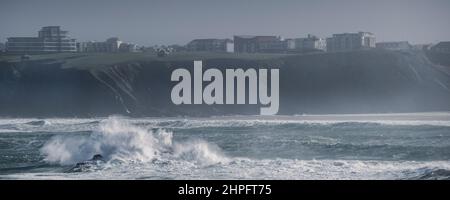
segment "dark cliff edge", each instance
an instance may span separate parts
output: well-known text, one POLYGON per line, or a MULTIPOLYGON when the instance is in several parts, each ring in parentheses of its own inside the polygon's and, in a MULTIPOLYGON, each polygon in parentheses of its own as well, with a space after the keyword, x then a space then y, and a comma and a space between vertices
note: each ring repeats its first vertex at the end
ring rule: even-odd
POLYGON ((448 67, 430 62, 426 53, 420 51, 396 52, 377 50, 352 52, 264 57, 255 59, 236 56, 226 57, 204 57, 198 56, 174 58, 152 58, 120 60, 108 63, 84 65, 73 62, 86 55, 75 55, 59 58, 34 59, 23 61, 0 59, 0 117, 95 117, 116 114, 138 117, 147 116, 199 116, 259 114, 260 105, 174 105, 170 98, 171 89, 176 83, 170 81, 171 72, 177 68, 186 68, 192 71, 194 59, 203 59, 203 70, 212 67, 222 69, 229 68, 269 68, 274 67, 280 69, 280 105, 278 114, 287 115, 302 114, 371 113, 419 112, 450 111, 450 75, 448 67))

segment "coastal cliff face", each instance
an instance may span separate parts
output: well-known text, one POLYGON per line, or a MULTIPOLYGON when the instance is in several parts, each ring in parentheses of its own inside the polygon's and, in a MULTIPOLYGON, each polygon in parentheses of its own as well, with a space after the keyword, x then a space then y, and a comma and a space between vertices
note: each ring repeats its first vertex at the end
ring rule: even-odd
POLYGON ((192 71, 194 59, 203 59, 203 70, 212 67, 222 70, 226 68, 280 68, 280 105, 278 114, 374 113, 401 112, 450 111, 450 77, 447 67, 433 64, 423 52, 395 52, 374 50, 367 51, 270 57, 265 59, 254 59, 234 57, 225 57, 203 58, 199 57, 174 59, 132 59, 121 62, 103 64, 96 66, 78 66, 74 64, 68 67, 67 63, 79 57, 74 56, 56 60, 50 59, 19 61, 0 61, 0 117, 90 117, 117 114, 133 116, 198 116, 252 114, 259 114, 260 105, 173 105, 170 96, 171 89, 177 83, 169 81, 172 71, 181 67, 192 71))

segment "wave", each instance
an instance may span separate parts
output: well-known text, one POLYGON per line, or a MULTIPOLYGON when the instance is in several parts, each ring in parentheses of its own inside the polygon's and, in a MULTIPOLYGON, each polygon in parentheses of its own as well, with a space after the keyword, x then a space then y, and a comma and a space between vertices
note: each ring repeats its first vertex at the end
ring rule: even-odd
POLYGON ((32 121, 24 123, 24 124, 34 126, 38 126, 51 125, 51 123, 49 121, 45 120, 35 120, 37 121, 32 121))
POLYGON ((352 126, 393 126, 427 126, 450 127, 450 121, 440 120, 427 121, 419 120, 297 120, 275 119, 219 119, 210 118, 206 119, 151 119, 143 121, 138 121, 137 124, 144 125, 151 125, 155 127, 180 128, 205 128, 212 127, 216 128, 227 127, 246 127, 269 126, 271 127, 276 126, 333 126, 337 127, 352 126))
MULTIPOLYGON (((222 130, 239 128, 248 129, 275 130, 278 132, 285 130, 292 130, 335 129, 345 129, 360 130, 380 128, 385 129, 389 128, 410 129, 413 131, 432 131, 438 129, 446 129, 450 127, 450 122, 444 121, 352 121, 335 121, 309 120, 305 121, 289 120, 266 120, 244 119, 227 120, 221 119, 173 119, 169 118, 153 119, 138 119, 119 117, 121 121, 130 125, 141 127, 149 127, 155 130, 161 129, 174 130, 184 130, 211 129, 222 130)), ((25 132, 69 133, 80 132, 96 131, 104 122, 109 120, 110 118, 104 119, 96 119, 68 120, 64 119, 42 120, 38 120, 21 122, 0 123, 0 133, 25 132)))
POLYGON ((0 133, 18 133, 25 132, 27 131, 22 131, 15 129, 1 129, 0 127, 0 133))
POLYGON ((52 119, 46 119, 42 120, 30 119, 0 119, 0 133, 26 132, 45 133, 52 134, 65 133, 84 132, 91 131, 98 127, 101 120, 99 119, 61 119, 56 118, 52 119))
POLYGON ((293 120, 286 117, 271 119, 247 117, 186 118, 130 118, 113 116, 106 118, 82 119, 46 119, 48 125, 35 119, 0 120, 0 129, 24 131, 33 131, 25 134, 0 134, 0 143, 15 151, 5 151, 10 163, 0 168, 0 178, 91 179, 449 179, 449 127, 445 125, 445 120, 435 124, 428 121, 409 123, 395 121, 391 123, 381 123, 374 121, 293 120), (48 167, 32 169, 20 168, 24 164, 31 165, 45 163, 48 167), (102 154, 103 162, 87 162, 97 154, 102 154), (88 164, 74 170, 77 163, 88 164), (2 168, 9 169, 2 176, 2 168))
MULTIPOLYGON (((271 117, 259 116, 219 116, 207 118, 128 118, 117 116, 122 120, 138 126, 150 126, 154 128, 181 128, 185 129, 206 128, 252 127, 273 127, 277 126, 286 127, 307 127, 330 126, 336 127, 355 126, 385 126, 440 127, 450 127, 450 116, 446 113, 432 113, 430 114, 416 114, 411 116, 407 115, 396 115, 396 114, 377 116, 378 115, 352 115, 348 116, 344 115, 320 115, 316 116, 312 115, 300 116, 275 116, 271 117)), ((44 128, 50 132, 54 127, 59 131, 64 131, 64 128, 79 128, 84 130, 86 127, 91 128, 97 128, 101 122, 110 118, 64 119, 53 118, 51 119, 0 119, 0 129, 36 130, 34 128, 44 128)))
POLYGON ((54 172, 56 171, 27 173, 20 173, 0 175, 0 178, 25 179, 159 179, 249 179, 253 180, 258 179, 323 180, 417 180, 425 179, 426 180, 449 180, 450 164, 448 161, 429 161, 425 162, 405 161, 343 160, 307 160, 285 159, 260 159, 238 158, 231 158, 229 162, 224 162, 213 165, 203 166, 199 166, 189 161, 181 159, 168 161, 160 160, 145 163, 139 162, 131 162, 124 164, 118 164, 113 162, 109 162, 99 166, 95 166, 85 171, 77 171, 80 173, 54 172))
POLYGON ((257 158, 330 159, 336 158, 353 159, 400 160, 448 160, 450 156, 446 153, 449 149, 448 136, 449 127, 425 125, 387 125, 365 122, 311 123, 270 120, 255 120, 179 119, 134 119, 117 116, 113 116, 108 118, 88 121, 73 122, 75 128, 71 128, 65 125, 63 132, 57 134, 47 141, 40 151, 44 156, 47 162, 65 165, 69 165, 88 160, 95 154, 100 154, 109 161, 118 160, 126 162, 132 161, 145 162, 156 160, 163 160, 190 159, 198 163, 203 164, 224 162, 226 158, 219 147, 215 144, 195 138, 212 138, 218 144, 222 146, 229 155, 257 158), (174 141, 172 133, 177 133, 181 141, 174 141))
POLYGON ((53 137, 41 148, 41 152, 45 157, 46 162, 64 165, 68 165, 87 160, 96 154, 102 155, 107 161, 132 162, 150 162, 155 160, 172 159, 181 159, 194 161, 202 165, 208 165, 226 161, 227 159, 216 145, 208 143, 202 140, 193 140, 182 142, 174 142, 172 132, 163 129, 153 130, 134 125, 119 117, 111 117, 102 121, 98 130, 87 136, 83 135, 74 136, 70 135, 57 135, 53 137))
POLYGON ((414 171, 409 171, 405 172, 406 176, 408 176, 404 179, 409 180, 450 180, 450 170, 448 169, 437 168, 423 167, 425 168, 420 168, 414 171))

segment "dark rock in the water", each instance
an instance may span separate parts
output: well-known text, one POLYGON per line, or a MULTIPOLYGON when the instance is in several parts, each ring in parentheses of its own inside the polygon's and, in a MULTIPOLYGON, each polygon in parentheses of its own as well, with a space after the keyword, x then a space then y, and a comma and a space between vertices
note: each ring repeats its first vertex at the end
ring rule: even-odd
POLYGON ((96 154, 96 156, 95 154, 91 160, 94 161, 99 160, 103 160, 103 156, 100 154, 96 154))
POLYGON ((74 167, 68 170, 67 172, 82 172, 86 171, 91 170, 95 167, 102 163, 104 163, 103 156, 100 154, 96 154, 89 160, 77 163, 74 167))

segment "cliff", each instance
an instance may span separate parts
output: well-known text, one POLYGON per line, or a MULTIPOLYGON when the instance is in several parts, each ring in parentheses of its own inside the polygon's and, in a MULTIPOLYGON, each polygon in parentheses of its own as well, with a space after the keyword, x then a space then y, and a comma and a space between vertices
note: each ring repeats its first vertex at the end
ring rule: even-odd
POLYGON ((143 53, 131 54, 66 54, 32 55, 29 60, 22 60, 17 56, 0 56, 0 117, 88 117, 118 114, 133 116, 199 116, 245 114, 258 114, 260 105, 182 105, 176 106, 171 102, 170 92, 175 83, 170 81, 171 71, 181 67, 192 70, 193 60, 202 59, 204 69, 211 67, 222 69, 229 68, 243 68, 276 67, 280 69, 280 108, 278 114, 374 113, 435 111, 450 111, 450 75, 445 67, 432 63, 424 53, 419 51, 399 52, 372 50, 340 53, 335 53, 300 55, 281 55, 269 54, 247 55, 197 53, 195 54, 181 53, 162 58, 143 53))

